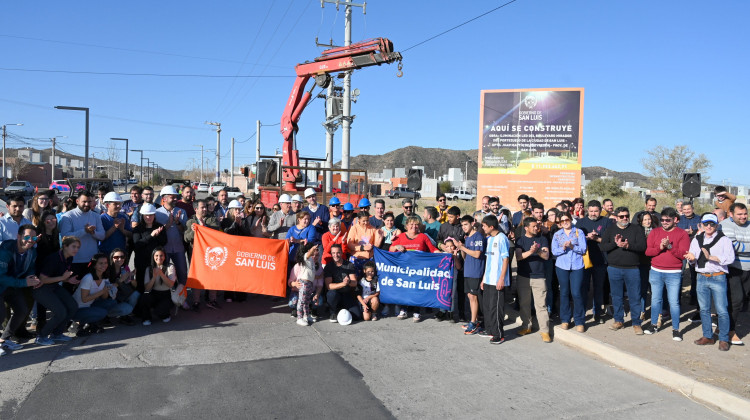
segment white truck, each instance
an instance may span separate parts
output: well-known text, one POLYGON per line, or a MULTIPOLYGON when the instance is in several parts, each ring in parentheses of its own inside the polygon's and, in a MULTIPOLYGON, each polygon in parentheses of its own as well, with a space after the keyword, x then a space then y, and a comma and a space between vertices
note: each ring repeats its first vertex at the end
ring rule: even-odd
POLYGON ((476 195, 465 190, 455 190, 445 194, 447 199, 455 201, 460 200, 458 199, 469 201, 475 199, 476 195))

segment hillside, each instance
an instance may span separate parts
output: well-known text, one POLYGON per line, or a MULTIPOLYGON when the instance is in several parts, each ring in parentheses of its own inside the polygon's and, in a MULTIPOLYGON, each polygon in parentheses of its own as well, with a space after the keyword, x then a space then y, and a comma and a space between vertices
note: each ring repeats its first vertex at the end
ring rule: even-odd
MULTIPOLYGON (((409 168, 413 166, 424 166, 426 174, 431 177, 435 174, 439 176, 446 173, 450 167, 464 169, 468 160, 468 179, 476 180, 477 170, 478 149, 464 150, 453 150, 437 148, 426 148, 415 146, 408 146, 380 155, 361 155, 350 157, 350 168, 365 168, 370 173, 380 173, 385 168, 391 169, 396 168, 409 168)), ((609 175, 623 182, 632 182, 636 185, 644 185, 647 179, 644 175, 633 172, 620 172, 597 166, 584 167, 581 172, 590 180, 609 175)))

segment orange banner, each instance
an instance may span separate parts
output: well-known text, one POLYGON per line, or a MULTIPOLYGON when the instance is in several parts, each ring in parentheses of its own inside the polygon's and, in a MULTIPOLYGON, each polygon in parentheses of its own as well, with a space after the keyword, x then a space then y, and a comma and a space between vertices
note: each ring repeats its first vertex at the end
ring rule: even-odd
POLYGON ((196 228, 192 260, 186 285, 191 288, 243 292, 286 297, 287 266, 289 249, 288 241, 281 240, 235 236, 193 224, 196 228))

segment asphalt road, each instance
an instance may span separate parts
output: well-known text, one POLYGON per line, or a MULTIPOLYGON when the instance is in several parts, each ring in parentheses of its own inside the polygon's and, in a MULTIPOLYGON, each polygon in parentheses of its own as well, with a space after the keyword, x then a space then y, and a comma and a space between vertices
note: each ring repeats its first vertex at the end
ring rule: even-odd
POLYGON ((318 418, 322 417, 383 418, 637 418, 650 417, 691 419, 722 417, 707 407, 557 343, 543 344, 537 334, 515 338, 511 331, 508 342, 494 347, 484 338, 463 335, 459 325, 428 319, 418 324, 393 318, 344 326, 326 321, 302 328, 294 323, 285 304, 256 296, 243 303, 224 304, 222 310, 203 309, 200 313, 180 312, 170 323, 108 328, 104 333, 51 347, 30 346, 0 358, 0 418, 99 418, 108 417, 141 418, 148 416, 176 418, 218 416, 222 418, 318 418))

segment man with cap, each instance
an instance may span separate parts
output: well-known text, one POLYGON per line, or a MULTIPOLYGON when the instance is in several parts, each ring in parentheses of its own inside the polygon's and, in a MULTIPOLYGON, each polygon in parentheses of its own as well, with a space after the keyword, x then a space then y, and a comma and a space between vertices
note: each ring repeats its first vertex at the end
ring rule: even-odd
MULTIPOLYGON (((12 315, 2 333, 0 344, 0 355, 4 355, 3 346, 14 351, 24 347, 9 338, 21 327, 29 311, 21 289, 28 287, 38 287, 42 284, 35 274, 36 246, 38 235, 35 227, 30 224, 23 224, 17 230, 16 239, 3 241, 0 245, 0 296, 12 310, 12 315)), ((0 310, 0 324, 5 316, 5 310, 0 310)))
POLYGON ((416 213, 414 208, 415 204, 413 202, 411 198, 403 198, 402 203, 403 213, 399 214, 394 221, 397 228, 403 232, 407 231, 404 224, 407 218, 412 216, 417 217, 422 224, 422 218, 416 213))
POLYGON ((383 199, 376 199, 374 202, 374 208, 371 216, 369 220, 370 225, 378 229, 384 226, 385 202, 383 199))
POLYGON ((713 213, 704 213, 701 218, 701 231, 691 241, 689 249, 684 258, 692 265, 696 265, 697 279, 697 290, 702 326, 702 337, 693 342, 698 345, 711 345, 715 344, 714 334, 711 322, 712 301, 718 317, 719 351, 729 351, 730 316, 728 310, 727 283, 727 275, 729 271, 729 265, 735 261, 735 251, 731 239, 718 230, 718 219, 713 213))
POLYGON ((353 223, 354 217, 354 206, 350 203, 345 203, 343 207, 343 211, 342 226, 348 231, 353 223))
MULTIPOLYGON (((168 262, 173 262, 178 283, 185 285, 187 280, 187 264, 183 239, 184 232, 187 221, 187 217, 185 211, 176 207, 175 203, 179 199, 179 195, 173 186, 166 186, 161 189, 160 195, 162 199, 162 207, 158 208, 155 213, 156 221, 164 226, 167 236, 167 243, 164 248, 168 262)), ((182 304, 185 309, 191 308, 186 302, 182 304)))
POLYGON ((282 194, 279 198, 279 205, 281 209, 273 213, 270 217, 267 229, 271 234, 271 238, 276 239, 285 239, 288 229, 296 224, 296 213, 291 208, 291 197, 287 194, 282 194))
POLYGON ((115 192, 108 192, 103 199, 104 206, 106 211, 101 214, 102 227, 105 232, 104 237, 99 243, 99 251, 108 255, 115 249, 118 248, 126 252, 128 239, 132 237, 132 228, 126 215, 120 211, 122 206, 123 201, 119 194, 115 192))
POLYGON ((316 191, 312 188, 308 188, 304 191, 305 199, 308 205, 303 209, 310 214, 311 225, 315 228, 318 238, 319 238, 328 231, 329 211, 325 205, 317 203, 316 191))
POLYGON ((92 207, 94 198, 91 192, 84 190, 79 193, 76 202, 78 207, 63 214, 60 219, 59 226, 61 237, 70 236, 74 236, 80 239, 81 243, 78 253, 75 255, 71 269, 81 279, 87 272, 87 266, 91 259, 98 251, 98 241, 105 239, 105 233, 100 215, 92 211, 92 207))

